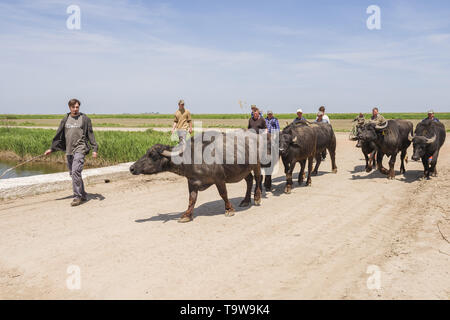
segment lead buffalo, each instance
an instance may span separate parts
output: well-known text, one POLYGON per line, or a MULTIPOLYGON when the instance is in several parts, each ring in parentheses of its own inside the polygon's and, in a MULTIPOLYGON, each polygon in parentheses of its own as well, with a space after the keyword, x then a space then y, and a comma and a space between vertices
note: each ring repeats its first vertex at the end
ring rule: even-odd
POLYGON ((178 222, 190 222, 193 218, 193 210, 197 199, 198 191, 203 191, 215 184, 219 193, 225 203, 225 216, 233 216, 235 211, 227 196, 226 183, 235 183, 245 179, 247 183, 247 188, 244 200, 240 203, 241 207, 250 205, 250 200, 254 174, 256 182, 254 197, 255 204, 259 205, 261 201, 261 191, 260 187, 261 175, 261 168, 259 159, 252 161, 253 148, 258 146, 258 138, 256 134, 251 132, 240 131, 235 133, 233 137, 242 142, 241 147, 236 147, 234 138, 227 141, 225 134, 218 132, 208 132, 211 141, 204 141, 203 137, 204 133, 199 134, 200 138, 196 135, 197 141, 192 137, 186 144, 184 151, 167 145, 156 144, 149 149, 145 155, 130 167, 130 172, 135 175, 142 174, 154 174, 167 171, 186 177, 188 181, 189 197, 188 209, 181 216, 178 222), (211 151, 212 156, 216 157, 216 151, 223 151, 222 161, 213 161, 202 156, 205 149, 211 151), (201 161, 195 161, 195 149, 197 145, 195 141, 199 142, 202 154, 201 161), (231 163, 226 159, 234 159, 231 163), (190 147, 190 156, 187 151, 190 147))
POLYGON ((290 193, 293 185, 292 176, 296 162, 301 162, 301 169, 298 180, 300 185, 302 182, 306 160, 308 160, 308 175, 306 185, 311 185, 311 177, 313 160, 317 153, 317 132, 310 126, 301 123, 299 124, 291 124, 283 129, 280 135, 280 152, 285 169, 286 179, 287 180, 285 190, 286 193, 290 193))
POLYGON ((394 120, 389 120, 383 125, 377 125, 372 122, 366 123, 361 130, 358 138, 362 140, 362 142, 371 143, 373 142, 377 150, 377 166, 381 173, 388 175, 388 179, 395 179, 395 174, 394 167, 396 159, 398 153, 401 152, 401 162, 400 173, 406 173, 404 162, 406 157, 407 148, 410 146, 411 142, 409 138, 413 131, 413 124, 409 121, 398 119, 394 120), (389 170, 386 170, 382 165, 382 159, 384 155, 390 156, 389 165, 389 170))
POLYGON ((366 164, 365 167, 366 172, 371 172, 374 166, 375 168, 376 164, 376 160, 375 158, 376 152, 376 147, 373 141, 368 142, 360 140, 360 133, 364 126, 364 123, 360 124, 358 123, 356 126, 356 139, 351 139, 353 140, 357 140, 358 142, 357 147, 361 147, 361 150, 364 156, 366 164))
POLYGON ((436 166, 440 149, 445 142, 446 134, 445 126, 441 123, 427 119, 418 124, 415 129, 414 136, 410 136, 410 139, 413 143, 413 153, 412 160, 417 161, 421 158, 424 168, 424 177, 428 179, 430 178, 430 173, 436 176, 437 174, 436 166))

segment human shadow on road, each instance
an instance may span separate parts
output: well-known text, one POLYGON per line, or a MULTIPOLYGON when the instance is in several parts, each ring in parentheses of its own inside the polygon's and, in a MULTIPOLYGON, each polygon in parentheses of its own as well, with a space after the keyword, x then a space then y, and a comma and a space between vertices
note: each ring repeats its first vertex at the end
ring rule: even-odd
MULTIPOLYGON (((87 201, 85 202, 89 202, 91 200, 97 200, 101 201, 105 200, 105 197, 101 194, 97 194, 99 193, 94 194, 88 193, 87 196, 87 201)), ((58 198, 54 200, 65 200, 72 199, 75 197, 72 195, 68 196, 62 198, 58 198)))
MULTIPOLYGON (((214 201, 208 202, 194 208, 194 219, 199 216, 209 216, 224 215, 225 213, 224 201, 221 199, 214 201)), ((173 212, 171 213, 159 213, 156 215, 149 218, 135 220, 136 223, 140 223, 156 221, 161 221, 164 223, 170 221, 179 219, 183 212, 173 212)), ((251 205, 247 207, 239 207, 240 202, 245 198, 242 197, 238 197, 229 199, 235 209, 235 213, 237 213, 248 210, 254 204, 253 196, 251 200, 251 205)))

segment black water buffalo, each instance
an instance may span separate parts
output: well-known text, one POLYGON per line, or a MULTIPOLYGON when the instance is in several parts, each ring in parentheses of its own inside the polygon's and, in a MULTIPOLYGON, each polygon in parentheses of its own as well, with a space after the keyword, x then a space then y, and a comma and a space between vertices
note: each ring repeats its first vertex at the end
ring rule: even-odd
POLYGON ((317 132, 311 126, 300 123, 301 124, 291 124, 284 128, 280 134, 280 153, 285 169, 287 184, 286 182, 285 192, 290 194, 293 182, 292 179, 292 175, 296 163, 300 161, 301 167, 298 180, 300 185, 302 182, 306 160, 308 160, 308 175, 306 185, 311 185, 311 179, 313 159, 317 154, 317 132))
POLYGON ((413 136, 409 137, 413 144, 413 153, 412 160, 417 161, 421 158, 424 168, 424 177, 428 179, 430 178, 430 173, 435 177, 437 174, 436 166, 440 149, 445 142, 446 134, 445 126, 441 123, 427 119, 421 122, 417 125, 413 136))
POLYGON ((377 166, 381 173, 388 175, 388 179, 395 179, 395 174, 394 167, 396 159, 398 153, 401 152, 401 163, 400 172, 404 174, 405 170, 404 160, 407 161, 406 156, 407 148, 410 146, 411 142, 409 138, 413 131, 413 124, 409 121, 398 119, 393 120, 389 120, 383 125, 377 125, 372 122, 366 123, 361 130, 358 138, 367 143, 373 142, 377 150, 377 166), (389 165, 389 170, 386 170, 382 165, 383 155, 390 156, 389 165))
POLYGON ((257 153, 254 148, 258 148, 258 139, 256 134, 249 131, 240 130, 235 132, 231 139, 223 133, 215 132, 200 133, 186 142, 185 149, 180 149, 180 146, 174 147, 158 144, 151 147, 144 156, 133 164, 130 168, 130 172, 135 175, 142 174, 154 174, 165 171, 169 171, 188 178, 189 202, 188 208, 181 216, 179 222, 190 222, 193 218, 193 210, 197 199, 198 191, 203 191, 215 184, 219 193, 225 203, 225 216, 233 216, 235 211, 227 196, 226 183, 235 183, 245 179, 247 183, 247 188, 244 200, 240 203, 241 207, 250 205, 250 200, 254 174, 256 182, 254 197, 255 204, 259 205, 261 201, 261 166, 259 156, 253 157, 257 153), (200 161, 196 160, 195 150, 200 146, 200 161), (210 141, 203 141, 205 133, 215 138, 209 138, 210 141), (209 159, 204 156, 207 150, 213 159, 209 159))
POLYGON ((377 166, 376 165, 376 158, 375 160, 376 152, 376 146, 374 142, 373 141, 367 142, 363 141, 359 139, 361 131, 364 127, 364 123, 360 124, 358 123, 356 126, 356 139, 358 142, 357 147, 361 147, 361 150, 364 156, 366 162, 365 169, 368 173, 372 171, 373 167, 377 166))
POLYGON ((313 175, 317 175, 320 164, 322 160, 322 156, 321 155, 323 151, 328 150, 331 159, 332 167, 332 172, 337 174, 337 168, 335 159, 336 153, 336 138, 335 134, 331 125, 327 123, 314 123, 309 125, 316 131, 317 138, 316 151, 316 164, 314 169, 312 173, 313 175))

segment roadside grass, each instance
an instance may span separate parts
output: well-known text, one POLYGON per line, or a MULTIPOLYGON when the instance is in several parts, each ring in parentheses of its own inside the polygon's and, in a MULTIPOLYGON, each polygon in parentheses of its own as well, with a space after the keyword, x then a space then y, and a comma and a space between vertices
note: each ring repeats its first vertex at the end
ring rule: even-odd
MULTIPOLYGON (((89 163, 96 166, 115 164, 125 162, 135 161, 144 155, 149 147, 158 143, 170 145, 174 145, 177 143, 171 140, 170 133, 154 131, 150 129, 143 132, 100 131, 95 132, 96 139, 99 146, 99 155, 98 159, 92 159, 91 153, 88 157, 89 163)), ((23 159, 39 155, 43 153, 48 149, 55 134, 55 130, 49 129, 0 128, 0 151, 8 151, 13 152, 23 159)), ((65 162, 65 154, 62 152, 57 152, 49 156, 49 161, 60 162, 65 162)))

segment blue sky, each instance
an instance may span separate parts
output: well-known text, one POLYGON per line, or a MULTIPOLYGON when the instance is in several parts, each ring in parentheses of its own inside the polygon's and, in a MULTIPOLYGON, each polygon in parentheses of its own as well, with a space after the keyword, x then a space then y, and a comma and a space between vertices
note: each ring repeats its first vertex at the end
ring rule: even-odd
POLYGON ((378 105, 382 112, 420 112, 432 107, 438 112, 450 112, 450 1, 335 1, 320 0, 316 1, 109 1, 4 1, 0 0, 0 113, 64 113, 70 98, 77 97, 82 101, 82 111, 89 113, 133 113, 150 112, 171 113, 176 109, 178 99, 182 98, 193 113, 241 113, 238 100, 278 112, 293 112, 300 106, 307 112, 315 112, 320 105, 327 106, 327 112, 353 112, 366 111, 378 105), (67 7, 74 4, 81 8, 81 30, 66 29, 67 7), (373 4, 381 7, 381 30, 368 30, 366 8, 373 4))

